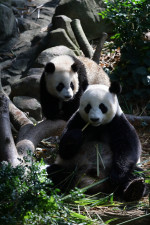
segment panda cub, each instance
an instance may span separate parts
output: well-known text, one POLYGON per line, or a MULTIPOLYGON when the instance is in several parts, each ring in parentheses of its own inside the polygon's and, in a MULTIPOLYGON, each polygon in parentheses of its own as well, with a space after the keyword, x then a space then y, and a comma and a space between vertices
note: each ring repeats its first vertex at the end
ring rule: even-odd
POLYGON ((135 170, 141 170, 136 166, 141 154, 141 145, 139 139, 133 126, 129 123, 121 109, 117 97, 121 90, 120 85, 114 81, 110 87, 103 85, 89 85, 87 89, 83 94, 80 100, 80 104, 79 108, 68 122, 60 140, 59 153, 55 163, 48 168, 48 173, 52 180, 56 184, 64 191, 68 188, 72 188, 77 185, 78 187, 82 188, 101 180, 105 178, 105 182, 96 185, 89 189, 88 188, 88 193, 92 193, 92 194, 101 192, 108 193, 114 192, 119 199, 127 201, 133 201, 138 200, 145 194, 145 185, 142 177, 140 178, 132 172, 135 170))
POLYGON ((83 91, 87 88, 88 84, 97 84, 101 83, 109 86, 110 82, 108 76, 99 65, 98 65, 93 61, 87 58, 83 57, 75 57, 67 55, 62 55, 55 57, 48 63, 46 65, 40 81, 40 99, 43 115, 48 119, 53 120, 58 119, 62 119, 67 121, 78 108, 79 106, 79 101, 83 91))

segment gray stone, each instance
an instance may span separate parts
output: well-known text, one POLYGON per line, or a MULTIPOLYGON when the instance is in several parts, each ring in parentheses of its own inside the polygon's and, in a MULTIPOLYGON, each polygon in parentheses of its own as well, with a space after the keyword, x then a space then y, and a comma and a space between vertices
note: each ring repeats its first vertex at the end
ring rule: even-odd
POLYGON ((29 69, 29 70, 26 75, 27 76, 37 75, 41 76, 41 75, 43 72, 43 68, 33 68, 29 69))
POLYGON ((74 43, 79 47, 79 46, 76 39, 72 29, 71 24, 72 20, 68 17, 64 15, 61 15, 53 17, 52 25, 54 30, 58 28, 61 28, 65 30, 67 34, 73 42, 74 43))
POLYGON ((55 47, 54 47, 44 50, 39 56, 36 61, 36 65, 37 64, 40 66, 45 66, 46 63, 49 62, 52 58, 56 56, 68 54, 69 55, 75 56, 74 52, 70 49, 65 46, 57 46, 55 47))
POLYGON ((0 3, 5 4, 3 5, 11 6, 12 2, 12 0, 0 0, 0 3))
POLYGON ((60 29, 53 30, 50 34, 50 42, 48 47, 53 47, 63 45, 73 50, 78 55, 80 55, 80 52, 78 48, 72 41, 69 37, 64 29, 58 28, 60 29))
POLYGON ((81 24, 86 35, 89 40, 95 39, 100 37, 101 33, 104 32, 108 33, 112 31, 112 25, 111 25, 107 22, 106 21, 101 19, 101 17, 97 14, 100 12, 104 9, 103 6, 102 0, 61 0, 60 4, 57 7, 54 16, 63 15, 65 15, 72 19, 79 19, 81 22, 81 24))
POLYGON ((23 32, 30 29, 31 25, 30 27, 30 21, 23 18, 18 18, 18 27, 20 32, 23 32))
POLYGON ((18 96, 13 98, 13 101, 16 106, 24 112, 29 114, 27 115, 30 117, 32 117, 37 120, 41 120, 42 119, 41 106, 39 102, 34 98, 26 96, 18 96))
POLYGON ((27 0, 11 0, 12 2, 12 6, 19 7, 20 8, 24 8, 27 4, 27 0))
POLYGON ((11 36, 15 36, 16 30, 17 32, 16 20, 14 15, 12 9, 6 6, 7 5, 0 4, 0 41, 2 41, 7 39, 11 37, 11 36))

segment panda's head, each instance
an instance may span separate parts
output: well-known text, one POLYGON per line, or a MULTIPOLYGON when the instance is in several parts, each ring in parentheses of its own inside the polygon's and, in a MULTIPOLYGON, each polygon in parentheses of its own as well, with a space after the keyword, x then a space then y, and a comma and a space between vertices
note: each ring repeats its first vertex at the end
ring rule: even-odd
POLYGON ((121 115, 122 111, 119 105, 116 93, 117 94, 121 92, 121 88, 120 85, 115 82, 113 82, 110 87, 108 87, 104 85, 90 85, 87 89, 83 94, 80 100, 79 112, 84 121, 91 124, 93 126, 98 126, 100 125, 109 123, 113 119, 116 114, 121 115))
POLYGON ((47 91, 52 95, 62 100, 63 101, 67 101, 73 98, 76 93, 77 93, 79 88, 78 75, 77 70, 78 72, 78 67, 71 56, 63 55, 62 56, 58 56, 51 60, 52 61, 46 64, 44 73, 45 75, 45 79, 47 91))

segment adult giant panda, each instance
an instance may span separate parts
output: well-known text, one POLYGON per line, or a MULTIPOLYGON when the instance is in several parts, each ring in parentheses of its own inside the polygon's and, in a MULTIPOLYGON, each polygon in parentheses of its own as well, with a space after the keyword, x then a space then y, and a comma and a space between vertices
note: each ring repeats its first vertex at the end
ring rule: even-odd
POLYGON ((109 76, 104 72, 102 68, 93 61, 87 58, 83 57, 75 57, 67 55, 61 55, 55 57, 48 63, 46 65, 40 81, 40 94, 42 110, 45 117, 52 120, 57 119, 62 119, 67 121, 78 108, 79 104, 80 97, 85 89, 87 88, 88 84, 104 84, 110 86, 109 76))
POLYGON ((129 123, 121 109, 117 97, 121 90, 119 85, 115 82, 113 82, 110 87, 103 85, 89 85, 87 89, 83 94, 80 100, 80 105, 78 109, 68 122, 60 140, 59 153, 54 164, 48 167, 48 172, 54 183, 64 191, 68 188, 72 188, 75 186, 82 188, 92 184, 93 183, 105 179, 105 182, 96 185, 89 189, 88 193, 95 193, 102 192, 107 193, 114 192, 116 196, 122 200, 129 201, 139 200, 144 194, 146 189, 143 178, 133 174, 134 170, 141 170, 136 166, 141 154, 141 144, 134 127, 129 123))

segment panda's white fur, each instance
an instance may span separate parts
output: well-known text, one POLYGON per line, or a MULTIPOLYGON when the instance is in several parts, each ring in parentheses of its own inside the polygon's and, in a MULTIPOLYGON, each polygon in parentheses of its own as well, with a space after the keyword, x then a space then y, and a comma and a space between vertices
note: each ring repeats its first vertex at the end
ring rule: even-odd
POLYGON ((63 101, 67 101, 71 99, 77 92, 79 88, 79 86, 78 73, 73 71, 71 67, 74 63, 74 62, 73 58, 67 55, 62 56, 64 57, 60 56, 56 57, 51 60, 52 64, 53 62, 55 66, 55 70, 54 74, 45 73, 46 87, 48 91, 51 95, 56 96, 62 100, 63 101), (60 92, 57 91, 56 87, 63 82, 64 86, 60 92), (70 86, 71 82, 73 83, 74 87, 74 89, 73 90, 70 86))
POLYGON ((78 57, 77 57, 82 63, 84 65, 86 72, 88 80, 88 82, 90 85, 95 84, 102 84, 108 86, 110 86, 110 80, 108 76, 101 66, 96 63, 92 60, 86 57, 80 56, 78 57))
MULTIPOLYGON (((122 112, 123 113, 118 101, 116 94, 112 93, 109 92, 109 87, 105 85, 100 85, 96 84, 94 85, 89 85, 88 87, 83 94, 80 99, 80 104, 79 109, 78 111, 81 117, 86 123, 86 125, 90 124, 95 127, 98 126, 110 123, 114 117, 116 115, 121 116, 122 112), (107 111, 106 113, 102 113, 102 112, 99 107, 99 106, 102 102, 107 107, 107 111), (85 112, 85 107, 88 105, 92 106, 88 113, 85 112)), ((109 146, 106 144, 94 141, 88 141, 87 139, 87 142, 83 144, 80 150, 79 154, 76 155, 76 156, 69 160, 65 160, 63 159, 58 155, 55 163, 61 165, 65 167, 71 167, 77 165, 80 167, 84 167, 88 170, 92 168, 96 168, 96 157, 97 159, 96 150, 96 145, 101 146, 101 152, 102 162, 101 160, 99 161, 100 165, 99 164, 100 169, 103 173, 101 173, 102 177, 100 178, 103 178, 105 173, 105 176, 108 175, 108 170, 111 166, 112 158, 112 153, 110 150, 109 146), (103 169, 104 164, 107 169, 104 174, 104 169, 104 167, 103 169)), ((84 126, 82 129, 84 130, 84 126)))
POLYGON ((75 113, 68 122, 60 140, 59 153, 54 164, 48 169, 48 172, 56 174, 52 178, 55 183, 66 190, 66 183, 67 179, 71 189, 75 186, 82 188, 86 186, 102 179, 107 178, 106 182, 96 185, 89 189, 89 193, 95 193, 102 192, 109 193, 115 190, 120 198, 127 200, 131 199, 133 201, 141 198, 145 192, 145 186, 142 179, 138 179, 138 176, 132 174, 135 168, 140 170, 136 165, 140 157, 141 151, 141 146, 140 141, 133 126, 128 122, 119 104, 116 94, 120 92, 120 87, 117 83, 113 83, 110 87, 103 85, 90 85, 83 94, 80 100, 79 110, 75 112, 75 113), (134 184, 140 187, 135 196, 135 188, 134 184), (133 194, 132 192, 132 181, 133 182, 133 194), (58 175, 53 172, 58 171, 58 175), (63 188, 63 178, 65 183, 63 188), (129 194, 128 191, 128 186, 129 188, 129 194))
POLYGON ((40 90, 41 104, 44 116, 48 119, 61 119, 68 120, 72 115, 79 107, 79 101, 82 94, 89 84, 103 84, 109 86, 110 82, 109 78, 102 68, 93 61, 87 58, 83 57, 75 57, 67 55, 61 55, 53 58, 50 62, 46 64, 45 69, 41 77, 40 86, 40 90))
POLYGON ((102 124, 106 124, 110 122, 114 117, 116 115, 121 115, 122 113, 122 111, 118 102, 118 98, 117 98, 116 94, 110 93, 109 91, 109 87, 105 85, 89 85, 89 86, 82 96, 80 100, 80 103, 79 112, 83 120, 87 122, 88 124, 88 122, 94 126, 98 126, 102 124), (104 103, 108 110, 104 115, 99 107, 100 103, 104 103), (91 108, 88 114, 86 113, 84 109, 86 105, 90 104, 91 108))

